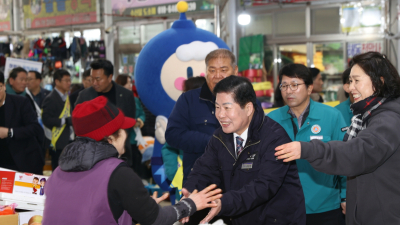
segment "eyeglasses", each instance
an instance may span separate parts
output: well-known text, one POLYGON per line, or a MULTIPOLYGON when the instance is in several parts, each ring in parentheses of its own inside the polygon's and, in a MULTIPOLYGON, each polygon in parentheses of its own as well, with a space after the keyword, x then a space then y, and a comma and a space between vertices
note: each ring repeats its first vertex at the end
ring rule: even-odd
POLYGON ((68 83, 72 82, 71 81, 71 79, 61 79, 61 81, 68 83))
POLYGON ((281 84, 279 87, 281 91, 286 91, 289 86, 292 91, 296 91, 297 90, 299 85, 306 84, 304 83, 300 84, 296 83, 291 83, 293 84, 283 85, 281 84))

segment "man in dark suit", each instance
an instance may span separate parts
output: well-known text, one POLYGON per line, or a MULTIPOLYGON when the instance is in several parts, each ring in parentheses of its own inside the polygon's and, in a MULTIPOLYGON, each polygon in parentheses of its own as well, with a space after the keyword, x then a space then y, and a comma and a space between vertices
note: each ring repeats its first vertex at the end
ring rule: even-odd
POLYGON ((52 135, 51 142, 52 150, 49 151, 52 157, 52 169, 54 170, 58 165, 58 159, 64 147, 72 141, 72 135, 71 106, 69 100, 68 92, 70 88, 71 82, 71 77, 68 71, 61 69, 56 71, 53 76, 55 84, 54 90, 49 94, 47 96, 43 102, 43 112, 42 117, 44 126, 52 130, 52 135))
MULTIPOLYGON (((75 105, 79 104, 83 102, 91 100, 99 96, 105 96, 111 102, 123 111, 126 117, 136 118, 136 112, 134 96, 132 92, 121 86, 117 84, 113 81, 113 74, 114 68, 111 62, 103 59, 99 59, 91 63, 91 67, 92 87, 82 90, 79 95, 75 105)), ((125 144, 126 153, 122 156, 128 159, 127 161, 129 165, 132 165, 132 151, 130 145, 130 141, 128 137, 125 144)))
POLYGON ((0 71, 0 167, 29 173, 42 174, 44 163, 44 157, 42 149, 42 146, 44 138, 44 132, 37 120, 37 115, 29 102, 28 98, 21 96, 6 94, 6 87, 4 83, 4 74, 0 71))
POLYGON ((27 79, 27 88, 31 94, 32 97, 40 109, 42 107, 42 103, 45 98, 45 97, 51 92, 41 87, 42 77, 41 73, 32 70, 28 72, 27 79))

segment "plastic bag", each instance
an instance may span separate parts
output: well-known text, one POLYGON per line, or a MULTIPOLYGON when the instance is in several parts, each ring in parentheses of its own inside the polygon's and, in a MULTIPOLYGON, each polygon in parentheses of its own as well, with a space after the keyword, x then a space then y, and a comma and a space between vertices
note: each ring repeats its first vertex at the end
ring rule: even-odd
POLYGON ((15 214, 15 209, 17 206, 17 204, 15 203, 13 203, 9 205, 0 206, 0 215, 10 215, 15 214))

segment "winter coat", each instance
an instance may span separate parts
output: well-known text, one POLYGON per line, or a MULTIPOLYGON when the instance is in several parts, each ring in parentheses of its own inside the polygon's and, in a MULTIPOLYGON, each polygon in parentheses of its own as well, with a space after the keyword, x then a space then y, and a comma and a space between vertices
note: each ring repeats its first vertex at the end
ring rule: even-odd
POLYGON ((221 126, 215 116, 215 97, 209 89, 206 83, 200 88, 191 90, 182 94, 178 99, 170 115, 165 136, 167 143, 174 148, 183 150, 183 167, 184 175, 183 182, 185 182, 195 162, 204 152, 208 142, 211 138, 215 130, 221 126))
POLYGON ((400 224, 400 136, 399 132, 400 122, 400 97, 394 100, 386 102, 372 112, 366 124, 366 129, 359 132, 355 138, 346 142, 338 141, 332 141, 327 143, 317 140, 313 140, 310 142, 301 142, 301 158, 308 160, 313 167, 317 170, 326 173, 348 176, 347 185, 346 225, 374 225, 378 224, 393 225, 400 224))
POLYGON ((208 144, 204 154, 197 160, 184 186, 191 193, 194 189, 201 190, 210 184, 216 184, 223 190, 222 207, 219 215, 231 217, 233 225, 256 224, 305 224, 306 214, 304 197, 297 170, 296 162, 285 163, 274 156, 276 147, 291 141, 283 127, 271 119, 265 116, 263 110, 260 106, 256 106, 254 115, 248 129, 248 137, 243 150, 240 155, 236 157, 232 133, 226 134, 220 128, 215 131, 212 138, 208 144))

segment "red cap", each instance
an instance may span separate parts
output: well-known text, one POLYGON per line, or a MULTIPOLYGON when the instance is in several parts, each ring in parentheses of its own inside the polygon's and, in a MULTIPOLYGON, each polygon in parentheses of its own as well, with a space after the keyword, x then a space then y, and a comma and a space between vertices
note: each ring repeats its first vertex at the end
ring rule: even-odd
POLYGON ((74 129, 75 134, 78 136, 91 138, 97 141, 99 141, 108 136, 114 133, 120 129, 127 129, 133 127, 137 121, 135 119, 124 116, 123 112, 110 102, 109 102, 107 98, 103 96, 100 96, 95 99, 78 104, 75 108, 72 113, 72 121, 74 129))

